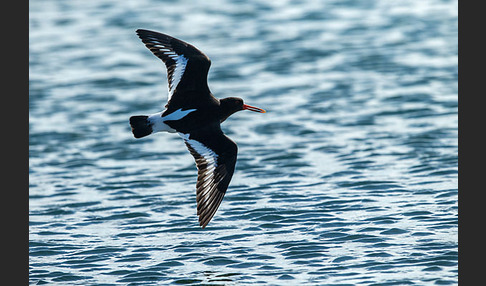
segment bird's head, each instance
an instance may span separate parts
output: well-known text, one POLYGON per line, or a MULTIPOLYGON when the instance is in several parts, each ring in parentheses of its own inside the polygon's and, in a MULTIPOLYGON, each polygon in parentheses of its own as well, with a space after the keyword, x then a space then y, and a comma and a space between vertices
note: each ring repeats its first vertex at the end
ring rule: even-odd
POLYGON ((237 111, 246 110, 263 113, 267 112, 266 111, 260 108, 259 108, 245 104, 244 103, 243 99, 235 97, 229 97, 220 100, 220 109, 221 111, 220 122, 222 122, 231 115, 237 111))

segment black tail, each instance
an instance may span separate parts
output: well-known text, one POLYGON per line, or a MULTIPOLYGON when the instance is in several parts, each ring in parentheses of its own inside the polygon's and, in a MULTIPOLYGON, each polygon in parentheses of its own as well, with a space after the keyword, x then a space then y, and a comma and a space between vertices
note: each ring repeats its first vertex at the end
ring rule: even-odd
POLYGON ((148 116, 143 115, 141 116, 134 116, 130 117, 130 124, 132 129, 132 133, 133 133, 135 138, 140 138, 148 135, 152 133, 152 127, 148 120, 147 121, 148 116))

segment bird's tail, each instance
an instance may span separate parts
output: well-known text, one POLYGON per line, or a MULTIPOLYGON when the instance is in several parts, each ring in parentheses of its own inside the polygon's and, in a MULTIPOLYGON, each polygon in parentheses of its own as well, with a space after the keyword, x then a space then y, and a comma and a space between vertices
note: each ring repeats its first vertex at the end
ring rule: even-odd
POLYGON ((138 115, 140 116, 134 116, 130 117, 130 123, 132 131, 133 134, 135 138, 140 138, 149 135, 153 132, 152 125, 148 120, 148 116, 142 115, 138 115))

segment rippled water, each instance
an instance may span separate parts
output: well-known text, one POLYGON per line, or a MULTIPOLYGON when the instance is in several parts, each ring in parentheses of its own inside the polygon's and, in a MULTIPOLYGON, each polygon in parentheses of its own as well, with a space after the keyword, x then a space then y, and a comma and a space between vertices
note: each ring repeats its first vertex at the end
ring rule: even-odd
POLYGON ((457 119, 458 60, 457 1, 177 1, 101 1, 30 1, 29 59, 30 63, 29 139, 30 227, 29 283, 56 285, 252 284, 287 285, 457 285, 457 172, 458 168, 457 119), (240 96, 248 103, 268 110, 266 114, 238 112, 223 124, 223 130, 239 144, 239 157, 232 183, 214 219, 204 231, 198 226, 195 197, 196 167, 181 139, 175 134, 158 134, 137 140, 133 138, 127 121, 131 115, 155 113, 163 109, 168 91, 164 65, 148 51, 134 33, 137 28, 153 29, 181 38, 200 48, 213 60, 208 82, 215 97, 240 96))

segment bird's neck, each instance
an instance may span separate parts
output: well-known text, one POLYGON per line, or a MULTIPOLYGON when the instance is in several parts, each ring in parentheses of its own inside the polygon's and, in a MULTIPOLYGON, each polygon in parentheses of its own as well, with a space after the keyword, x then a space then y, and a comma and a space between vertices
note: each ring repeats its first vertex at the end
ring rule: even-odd
POLYGON ((237 111, 231 111, 228 109, 220 109, 219 120, 220 118, 220 123, 222 123, 230 116, 237 111))
POLYGON ((224 122, 227 118, 233 114, 238 111, 238 110, 233 107, 224 99, 222 99, 221 101, 220 99, 219 115, 220 123, 224 122))

